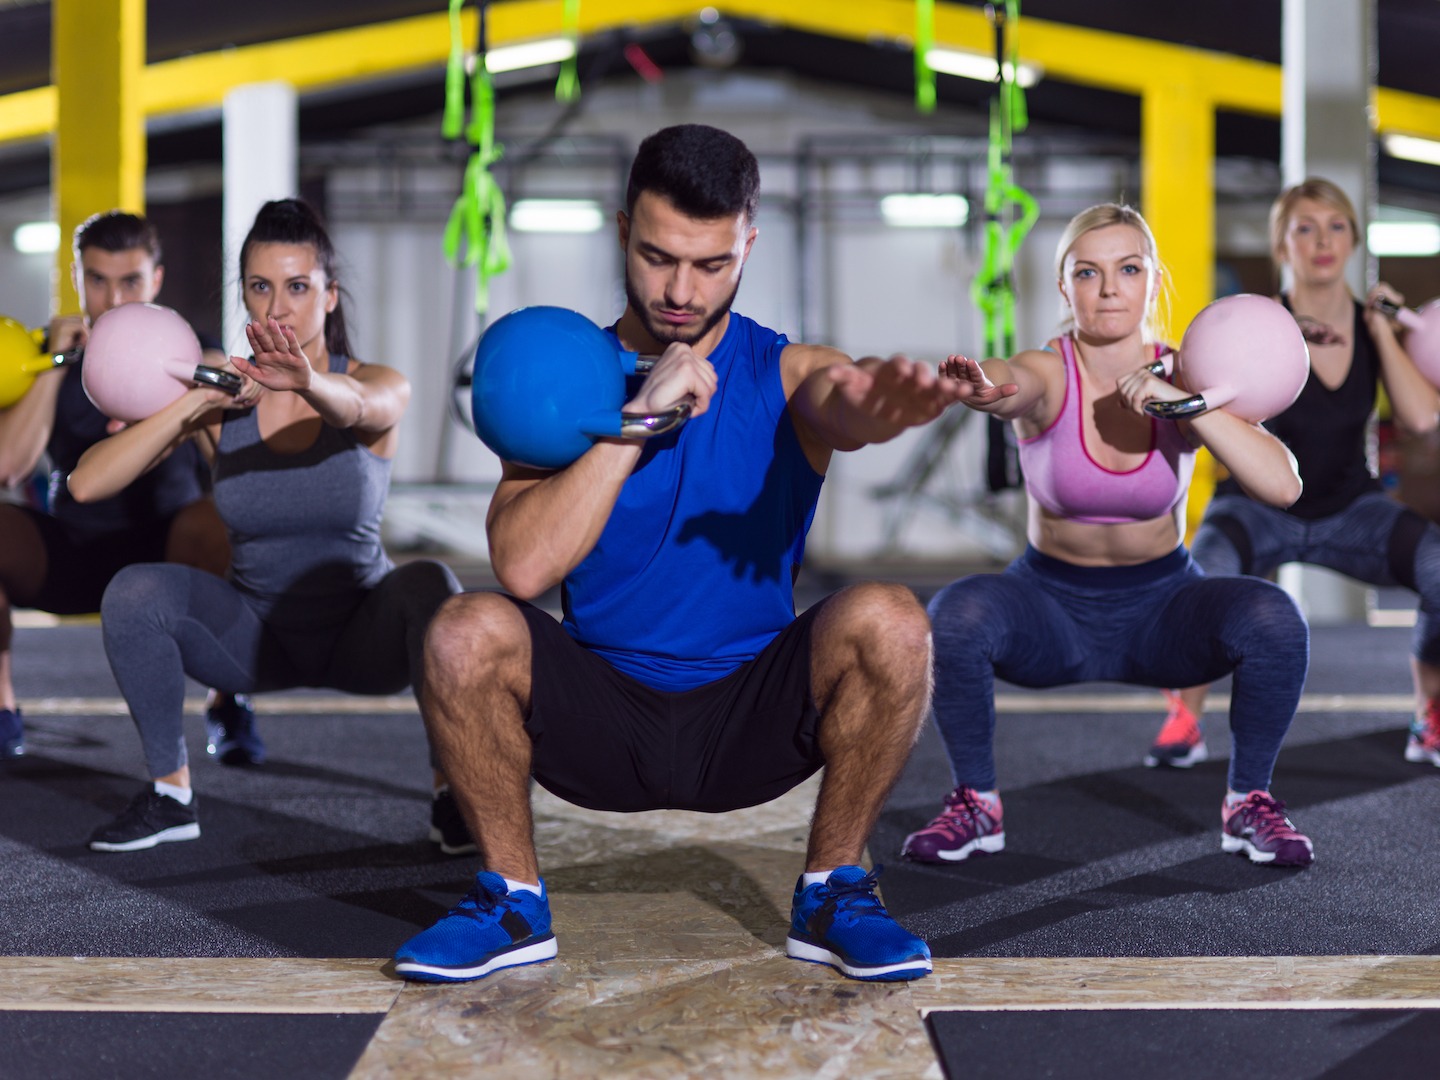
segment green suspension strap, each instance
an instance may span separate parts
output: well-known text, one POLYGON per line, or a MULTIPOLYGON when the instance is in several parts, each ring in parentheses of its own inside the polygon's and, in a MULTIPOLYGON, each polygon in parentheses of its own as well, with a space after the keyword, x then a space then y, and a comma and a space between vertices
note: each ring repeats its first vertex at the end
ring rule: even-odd
POLYGON ((935 72, 929 62, 929 54, 934 42, 934 0, 915 0, 916 26, 914 48, 916 87, 916 109, 923 114, 931 114, 935 111, 937 97, 935 72))
POLYGON ((579 8, 580 0, 564 0, 563 15, 564 34, 571 42, 574 48, 569 58, 562 62, 561 68, 556 87, 556 100, 564 103, 574 102, 580 95, 580 88, 578 76, 579 22, 579 8))
MULTIPOLYGON (((1016 350, 1014 268, 1016 253, 1040 214, 1037 201, 1015 182, 1011 157, 1014 133, 1023 131, 1028 123, 1024 92, 1017 80, 1019 0, 1005 0, 1004 5, 987 4, 986 11, 995 29, 996 87, 990 103, 983 260, 981 270, 972 284, 972 298, 982 314, 983 346, 985 357, 1010 357, 1016 350)), ((986 483, 994 492, 1020 483, 1010 426, 991 420, 986 483)))
POLYGON ((449 0, 451 42, 446 81, 446 103, 441 132, 447 138, 458 138, 462 131, 472 148, 460 191, 443 232, 443 251, 451 266, 476 267, 475 310, 482 316, 489 310, 489 279, 507 270, 511 263, 505 224, 506 215, 504 195, 489 169, 502 156, 503 148, 494 141, 494 87, 485 63, 485 1, 480 2, 479 46, 473 57, 474 69, 471 78, 471 121, 464 125, 465 102, 464 97, 466 55, 461 38, 460 10, 465 0, 449 0))

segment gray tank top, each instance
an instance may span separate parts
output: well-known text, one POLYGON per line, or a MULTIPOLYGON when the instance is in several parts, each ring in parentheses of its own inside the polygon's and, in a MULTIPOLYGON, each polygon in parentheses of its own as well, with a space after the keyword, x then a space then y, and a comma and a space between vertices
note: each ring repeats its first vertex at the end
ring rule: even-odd
MULTIPOLYGON (((322 424, 315 444, 296 454, 278 454, 267 447, 260 435, 255 408, 225 414, 212 471, 215 505, 230 534, 232 553, 230 578, 267 622, 279 628, 318 630, 343 621, 360 601, 393 567, 381 543, 380 526, 393 464, 360 443, 353 432, 322 424)), ((349 365, 346 357, 331 356, 330 373, 344 373, 349 365)))

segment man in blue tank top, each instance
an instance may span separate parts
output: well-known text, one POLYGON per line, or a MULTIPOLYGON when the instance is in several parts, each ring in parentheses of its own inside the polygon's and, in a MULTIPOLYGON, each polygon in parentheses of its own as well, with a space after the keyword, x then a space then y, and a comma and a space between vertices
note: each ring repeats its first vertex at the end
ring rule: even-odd
MULTIPOLYGON (((39 374, 25 397, 0 413, 0 482, 13 486, 27 481, 47 454, 51 466, 48 509, 0 503, 0 757, 23 754, 23 724, 11 676, 12 604, 64 615, 96 612, 108 581, 121 568, 132 563, 175 561, 223 575, 229 562, 228 540, 206 492, 206 469, 192 447, 186 446, 116 497, 82 507, 70 497, 63 481, 87 448, 106 436, 110 421, 91 404, 81 384, 82 361, 39 374)), ((162 251, 155 226, 141 216, 111 210, 88 218, 75 231, 73 272, 84 315, 58 317, 49 324, 47 347, 57 353, 84 346, 92 321, 120 303, 156 300, 163 280, 162 251)), ((248 702, 227 695, 213 698, 207 717, 210 751, 231 764, 255 764, 264 753, 248 702)), ((227 361, 218 347, 206 359, 221 366, 227 361)))
POLYGON ((854 361, 833 349, 795 344, 730 310, 754 239, 759 182, 757 160, 738 139, 714 128, 682 124, 646 138, 633 165, 618 234, 625 258, 627 307, 613 330, 624 347, 660 357, 624 410, 655 413, 693 395, 692 418, 682 428, 646 442, 606 438, 565 469, 544 472, 506 461, 486 523, 493 567, 508 592, 457 595, 437 614, 427 638, 422 710, 458 803, 486 861, 471 891, 449 915, 399 948, 396 971, 417 981, 460 981, 556 956, 548 903, 532 843, 530 777, 569 802, 606 811, 675 808, 719 812, 771 800, 824 767, 804 871, 795 891, 787 953, 865 980, 913 979, 931 970, 928 946, 892 920, 875 894, 875 877, 859 866, 865 842, 929 707, 930 627, 918 600, 903 586, 853 585, 795 617, 792 586, 829 458, 935 419, 956 397, 953 386, 903 357, 854 361), (563 585, 564 626, 524 600, 563 585))

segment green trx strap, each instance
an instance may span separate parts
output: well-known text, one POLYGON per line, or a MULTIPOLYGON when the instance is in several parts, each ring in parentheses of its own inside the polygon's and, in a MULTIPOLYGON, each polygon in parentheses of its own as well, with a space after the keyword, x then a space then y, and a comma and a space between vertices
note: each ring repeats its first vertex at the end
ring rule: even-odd
POLYGON ((580 0, 564 0, 563 17, 564 34, 570 41, 573 47, 571 54, 562 64, 556 87, 556 100, 565 103, 572 102, 580 96, 580 87, 578 77, 579 23, 579 8, 580 0))
POLYGON ((982 313, 984 328, 984 347, 986 356, 1010 356, 1015 350, 1015 301, 1013 271, 1016 253, 1038 217, 1038 203, 1014 181, 1011 157, 1014 133, 1024 130, 1028 122, 1023 89, 1017 84, 1019 0, 1007 0, 1003 5, 987 4, 987 12, 995 29, 997 71, 995 93, 991 98, 985 205, 985 244, 981 271, 972 285, 972 297, 982 313))
MULTIPOLYGON (((972 284, 972 297, 982 316, 984 357, 1009 357, 1016 352, 1014 269, 1015 257, 1024 239, 1038 217, 1038 203, 1014 181, 1011 157, 1014 133, 1024 130, 1028 122, 1024 93, 1017 81, 1019 0, 1007 0, 1003 5, 987 4, 986 10, 995 31, 995 91, 990 102, 983 256, 981 270, 972 284)), ((986 484, 992 492, 1021 484, 1017 455, 1010 426, 992 418, 987 428, 986 484)))
POLYGON ((482 0, 479 12, 480 23, 479 46, 473 57, 474 69, 471 79, 471 121, 464 125, 465 103, 464 98, 466 54, 461 36, 460 10, 465 0, 449 0, 451 45, 446 74, 446 101, 442 127, 444 137, 454 139, 463 134, 474 149, 467 164, 460 192, 443 232, 443 252, 452 266, 475 266, 477 276, 475 310, 483 316, 489 307, 489 279, 507 270, 511 261, 505 226, 506 213, 503 193, 488 169, 502 156, 503 148, 494 141, 494 87, 485 64, 485 6, 482 0))
POLYGON ((929 54, 934 42, 934 0, 916 0, 916 25, 914 51, 916 86, 916 106, 919 111, 926 114, 933 113, 936 106, 936 74, 929 62, 929 54))

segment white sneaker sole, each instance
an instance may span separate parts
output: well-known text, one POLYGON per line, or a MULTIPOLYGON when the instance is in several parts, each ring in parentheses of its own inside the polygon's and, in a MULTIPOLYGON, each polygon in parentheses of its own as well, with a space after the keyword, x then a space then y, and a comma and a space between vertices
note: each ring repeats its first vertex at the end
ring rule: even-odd
POLYGON ((1404 755, 1406 761, 1418 763, 1428 763, 1440 768, 1440 751, 1426 749, 1418 740, 1411 736, 1407 742, 1404 755))
POLYGON ((956 849, 936 851, 935 857, 944 861, 953 862, 963 861, 974 853, 993 854, 1002 851, 1005 845, 1005 833, 1001 832, 978 837, 960 848, 956 849))
POLYGON ((1180 757, 1162 759, 1149 752, 1144 759, 1144 765, 1153 768, 1167 767, 1185 769, 1208 759, 1208 751, 1205 744, 1201 741, 1186 754, 1180 757))
POLYGON ((502 968, 537 963, 552 959, 557 955, 558 948, 556 938, 552 934, 545 939, 520 948, 499 953, 476 965, 456 967, 429 965, 410 960, 396 962, 395 971, 402 976, 423 981, 466 981, 480 978, 502 968))
MULTIPOLYGON (((1277 858, 1276 853, 1263 851, 1255 847, 1251 841, 1242 837, 1238 837, 1222 832, 1222 851, 1229 853, 1244 853, 1252 863, 1263 864, 1273 863, 1277 858)), ((1313 861, 1313 850, 1310 860, 1305 863, 1283 863, 1279 865, 1299 866, 1308 865, 1313 861)))
POLYGON ((429 840, 437 845, 443 854, 451 856, 456 856, 474 854, 478 852, 478 847, 473 841, 463 846, 457 846, 447 845, 444 839, 443 832, 432 825, 429 836, 429 840))
POLYGON ((786 952, 789 957, 810 962, 826 964, 834 967, 849 977, 860 980, 897 980, 921 978, 932 971, 931 961, 927 959, 915 960, 889 965, 859 966, 850 964, 829 950, 789 936, 786 942, 786 952))
POLYGON ((132 841, 115 843, 91 840, 89 846, 93 851, 122 852, 147 849, 154 847, 161 843, 184 841, 198 839, 200 835, 200 828, 197 822, 184 825, 172 827, 146 837, 139 838, 132 841))

